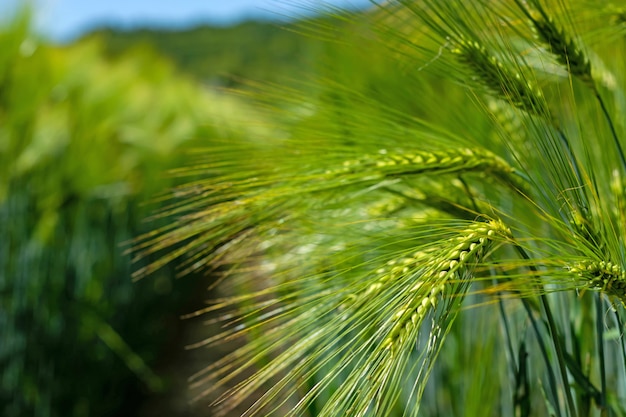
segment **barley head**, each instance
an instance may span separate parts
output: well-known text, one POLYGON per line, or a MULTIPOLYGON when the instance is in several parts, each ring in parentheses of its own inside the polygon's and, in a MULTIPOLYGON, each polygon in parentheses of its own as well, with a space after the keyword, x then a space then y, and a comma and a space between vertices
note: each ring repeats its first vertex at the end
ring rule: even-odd
POLYGON ((626 272, 618 265, 614 263, 606 261, 589 261, 591 260, 577 263, 569 269, 571 273, 575 274, 584 279, 585 287, 598 289, 602 292, 610 296, 614 296, 626 303, 626 272))
POLYGON ((465 230, 452 242, 456 243, 453 248, 432 256, 425 267, 427 273, 419 277, 412 290, 415 294, 406 304, 398 309, 391 318, 393 324, 389 333, 383 342, 383 347, 393 352, 395 345, 404 343, 407 336, 419 327, 431 309, 435 310, 442 297, 463 296, 463 290, 459 289, 459 285, 468 285, 467 278, 471 273, 473 265, 481 260, 496 238, 505 238, 510 236, 510 231, 500 220, 486 222, 478 222, 471 225, 465 230), (423 292, 424 287, 430 288, 430 290, 423 292))
MULTIPOLYGON (((344 161, 341 167, 325 171, 325 175, 330 184, 334 180, 359 174, 359 178, 380 178, 433 173, 431 174, 473 172, 485 172, 504 181, 518 188, 522 186, 519 179, 514 175, 515 171, 506 161, 489 151, 478 148, 474 149, 468 148, 457 148, 435 151, 416 151, 397 153, 389 153, 383 150, 379 154, 367 155, 359 159, 344 161)), ((347 180, 342 180, 341 184, 345 185, 347 180)))
POLYGON ((589 85, 593 84, 590 61, 586 57, 581 48, 575 43, 573 39, 568 39, 564 31, 557 26, 553 19, 540 17, 532 20, 533 27, 538 38, 558 60, 559 62, 567 68, 571 75, 579 79, 589 85))
POLYGON ((497 57, 489 52, 485 46, 481 45, 478 41, 468 40, 460 40, 452 51, 458 58, 460 62, 472 70, 476 80, 486 88, 495 96, 528 113, 544 117, 549 114, 546 103, 540 88, 521 74, 509 68, 497 57))

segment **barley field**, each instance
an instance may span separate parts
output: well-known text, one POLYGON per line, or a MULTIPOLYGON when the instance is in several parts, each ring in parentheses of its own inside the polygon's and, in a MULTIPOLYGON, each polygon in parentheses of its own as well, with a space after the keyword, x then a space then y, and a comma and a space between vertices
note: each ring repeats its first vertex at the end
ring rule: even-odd
POLYGON ((241 66, 237 76, 208 75, 180 64, 175 48, 132 46, 132 35, 102 33, 65 47, 46 46, 29 37, 26 17, 2 33, 0 63, 0 225, 5 236, 0 252, 3 337, 0 399, 5 416, 133 415, 124 398, 134 392, 164 393, 173 388, 193 405, 193 416, 362 417, 447 416, 626 416, 626 248, 623 237, 626 232, 626 2, 576 0, 388 0, 356 13, 322 6, 320 16, 286 25, 282 44, 307 53, 307 58, 241 66), (194 361, 180 366, 189 378, 186 382, 159 373, 165 343, 182 339, 194 361), (165 334, 180 325, 196 322, 192 335, 165 334))

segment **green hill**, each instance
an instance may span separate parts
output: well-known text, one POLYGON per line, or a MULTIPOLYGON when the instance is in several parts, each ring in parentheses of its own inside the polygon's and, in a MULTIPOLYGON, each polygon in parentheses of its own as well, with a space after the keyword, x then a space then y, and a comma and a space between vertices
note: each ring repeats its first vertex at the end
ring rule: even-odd
POLYGON ((324 48, 322 41, 295 32, 295 24, 282 24, 250 21, 229 27, 200 26, 184 30, 169 30, 147 29, 123 30, 108 28, 97 29, 78 42, 91 38, 99 38, 102 42, 106 53, 114 57, 138 47, 148 47, 168 58, 180 69, 203 82, 213 86, 230 87, 239 85, 245 80, 260 80, 276 83, 297 78, 303 73, 309 72, 316 64, 316 58, 324 48))

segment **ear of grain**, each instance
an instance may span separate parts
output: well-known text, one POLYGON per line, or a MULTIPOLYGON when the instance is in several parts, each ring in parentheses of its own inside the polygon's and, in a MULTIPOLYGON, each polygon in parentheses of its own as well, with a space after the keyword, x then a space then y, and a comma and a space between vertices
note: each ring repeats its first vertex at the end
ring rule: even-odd
MULTIPOLYGON (((510 235, 508 228, 499 220, 482 223, 476 223, 471 225, 454 240, 456 244, 453 248, 430 257, 425 267, 427 272, 424 276, 420 276, 411 291, 415 292, 415 297, 409 300, 406 305, 397 310, 391 318, 392 326, 388 335, 383 342, 383 347, 393 352, 399 346, 403 345, 408 335, 418 328, 430 310, 435 309, 442 297, 457 296, 462 296, 462 292, 456 295, 455 285, 460 284, 468 284, 466 275, 471 274, 472 265, 480 261, 493 242, 497 238, 501 239, 510 235)), ((420 258, 415 258, 417 263, 420 258)))
POLYGON ((436 151, 415 151, 399 153, 388 153, 384 151, 376 155, 368 155, 358 159, 345 161, 341 167, 326 171, 324 180, 326 187, 333 187, 336 180, 340 180, 339 184, 344 186, 352 182, 350 178, 355 176, 355 181, 371 180, 376 178, 395 177, 424 174, 437 174, 471 172, 484 172, 501 179, 505 182, 515 187, 521 187, 520 179, 515 175, 515 171, 505 160, 484 149, 459 148, 436 151))
POLYGON ((588 260, 576 264, 570 268, 570 272, 577 275, 583 279, 583 285, 589 288, 598 289, 603 293, 608 295, 617 297, 622 303, 626 302, 626 272, 618 265, 611 262, 603 261, 594 261, 588 260))
POLYGON ((475 75, 477 81, 490 91, 495 97, 503 99, 512 105, 531 114, 543 117, 549 114, 546 103, 540 88, 521 74, 505 66, 506 65, 477 41, 471 40, 460 40, 452 51, 458 58, 460 62, 470 68, 475 75))
POLYGON ((566 32, 556 24, 553 18, 549 16, 539 2, 532 2, 532 6, 526 2, 516 0, 516 4, 529 19, 533 30, 537 38, 557 60, 561 64, 566 68, 571 75, 593 87, 594 80, 593 80, 590 61, 585 55, 584 51, 580 48, 572 38, 567 36, 566 32))
POLYGON ((557 59, 559 63, 566 67, 571 75, 579 79, 589 85, 593 85, 593 80, 590 61, 587 58, 581 48, 577 46, 573 39, 568 39, 564 31, 557 26, 553 19, 546 17, 532 19, 533 26, 538 38, 557 59))
MULTIPOLYGON (((440 242, 437 246, 391 262, 375 271, 379 278, 352 299, 353 304, 348 306, 346 311, 354 312, 366 309, 388 298, 387 291, 394 291, 393 308, 370 309, 375 316, 361 317, 373 328, 363 350, 369 352, 358 369, 342 377, 342 384, 332 395, 327 404, 339 404, 348 411, 341 415, 390 415, 394 402, 381 400, 388 395, 395 398, 407 381, 399 372, 407 367, 415 370, 415 378, 410 415, 416 415, 421 397, 433 362, 445 337, 445 329, 454 318, 472 277, 472 273, 476 263, 481 261, 495 243, 506 241, 510 234, 508 228, 499 220, 471 223, 456 236, 440 242), (427 334, 420 335, 422 325, 427 318, 432 316, 433 322, 427 334)), ((326 416, 337 415, 335 411, 325 407, 319 415, 326 416)), ((350 317, 342 317, 342 322, 350 324, 350 317)))

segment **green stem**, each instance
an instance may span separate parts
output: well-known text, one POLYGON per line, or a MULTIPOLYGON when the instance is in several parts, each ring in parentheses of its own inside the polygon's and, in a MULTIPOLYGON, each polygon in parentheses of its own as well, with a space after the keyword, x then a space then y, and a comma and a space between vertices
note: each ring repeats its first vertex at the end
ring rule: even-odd
MULTIPOLYGON (((506 335, 507 349, 508 349, 512 364, 512 368, 513 374, 517 374, 519 368, 515 362, 515 352, 513 348, 510 327, 506 314, 504 307, 504 304, 501 298, 498 299, 499 310, 500 316, 503 323, 505 335, 506 335)), ((498 283, 494 283, 494 285, 498 283)))
MULTIPOLYGON (((622 354, 623 364, 626 371, 626 341, 624 337, 620 337, 620 342, 622 354)), ((619 311, 615 308, 614 314, 620 335, 624 330, 624 326, 622 320, 620 319, 620 315, 619 311)))
POLYGON ((600 365, 600 375, 601 383, 600 402, 599 407, 603 410, 602 414, 603 416, 607 409, 606 392, 606 373, 605 368, 604 345, 603 335, 604 333, 604 327, 602 321, 602 299, 600 294, 595 294, 596 314, 596 332, 600 365))
POLYGON ((613 123, 607 108, 598 90, 594 85, 593 89, 596 97, 599 103, 605 118, 608 124, 618 151, 623 168, 626 170, 626 157, 625 155, 617 134, 616 129, 613 123))
POLYGON ((576 186, 579 187, 583 185, 582 177, 579 166, 574 154, 569 140, 561 128, 557 127, 556 129, 561 142, 565 149, 569 160, 576 176, 577 183, 576 186))
POLYGON ((464 190, 470 199, 473 208, 476 213, 480 212, 477 205, 473 195, 468 185, 461 175, 458 175, 457 179, 460 181, 464 189, 464 190))
POLYGON ((555 322, 545 294, 541 294, 540 298, 543 309, 547 319, 550 332, 557 355, 559 368, 563 382, 566 397, 570 411, 570 414, 575 417, 577 416, 576 410, 569 385, 569 381, 566 368, 564 351, 558 334, 558 329, 555 322))
MULTIPOLYGON (((576 417, 577 414, 573 399, 569 385, 569 380, 567 374, 564 350, 559 338, 558 329, 545 294, 540 294, 540 299, 543 310, 546 317, 549 330, 557 356, 557 360, 567 402, 570 413, 570 415, 576 417)), ((518 245, 515 245, 516 250, 524 260, 531 260, 530 257, 523 248, 518 245)), ((530 263, 529 268, 533 273, 538 273, 537 268, 530 263)))
POLYGON ((562 416, 558 399, 558 395, 556 391, 556 380, 548 354, 547 349, 542 337, 541 332, 533 315, 532 310, 528 302, 525 298, 520 298, 526 311, 534 331, 536 335, 538 344, 547 368, 548 374, 548 378, 552 399, 552 404, 558 417, 562 416))

